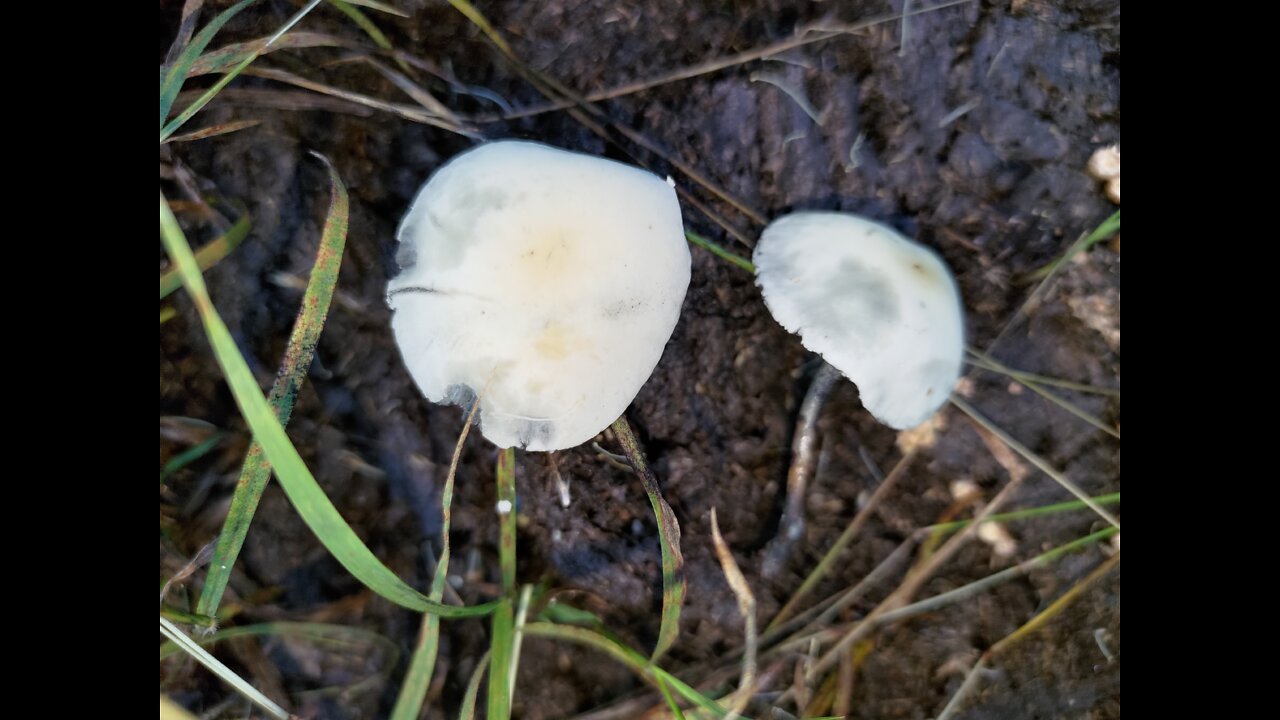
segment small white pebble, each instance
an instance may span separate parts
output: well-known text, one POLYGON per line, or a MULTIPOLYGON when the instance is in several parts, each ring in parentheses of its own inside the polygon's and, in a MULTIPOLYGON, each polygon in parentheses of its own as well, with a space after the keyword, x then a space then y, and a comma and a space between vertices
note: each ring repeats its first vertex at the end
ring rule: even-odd
POLYGON ((914 427, 903 430, 898 433, 895 442, 900 451, 905 454, 920 449, 928 449, 933 447, 941 430, 945 429, 945 413, 938 412, 922 423, 914 427))
POLYGON ((1001 523, 988 522, 980 525, 977 531, 978 538, 991 546, 995 555, 999 557, 1011 557, 1018 551, 1016 542, 1001 523))
POLYGON ((1089 161, 1087 167, 1089 174, 1097 180, 1111 180, 1120 176, 1120 149, 1117 145, 1101 148, 1094 152, 1089 161))
POLYGON ((1118 205, 1120 204, 1120 177, 1118 176, 1108 181, 1106 188, 1106 195, 1111 201, 1118 205))
POLYGON ((863 490, 858 493, 855 500, 856 506, 858 509, 862 509, 867 503, 872 495, 868 490, 863 490))
POLYGON ((507 515, 512 511, 513 507, 512 503, 508 500, 503 499, 498 501, 496 505, 496 509, 499 515, 507 515))
POLYGON ((950 492, 953 499, 958 500, 979 493, 980 489, 975 481, 968 479, 958 479, 951 482, 950 487, 950 492))

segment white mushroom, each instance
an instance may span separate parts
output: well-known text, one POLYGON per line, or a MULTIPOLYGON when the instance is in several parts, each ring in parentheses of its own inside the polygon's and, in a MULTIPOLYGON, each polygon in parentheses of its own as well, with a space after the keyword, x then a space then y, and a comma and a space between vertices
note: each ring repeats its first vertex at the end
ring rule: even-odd
POLYGON ((547 451, 572 447, 591 439, 623 413, 653 371, 676 324, 690 278, 690 261, 675 190, 661 178, 624 164, 528 142, 502 141, 483 145, 456 157, 435 173, 418 194, 398 231, 400 273, 387 286, 395 336, 411 375, 429 400, 467 405, 479 394, 481 432, 498 446, 547 451))
POLYGON ((754 252, 758 283, 771 314, 788 330, 799 335, 805 347, 819 353, 857 385, 864 407, 882 422, 899 429, 915 426, 929 418, 947 399, 961 369, 963 349, 963 318, 958 290, 949 270, 932 251, 907 239, 888 227, 848 214, 825 212, 800 212, 780 218, 768 226, 754 252))

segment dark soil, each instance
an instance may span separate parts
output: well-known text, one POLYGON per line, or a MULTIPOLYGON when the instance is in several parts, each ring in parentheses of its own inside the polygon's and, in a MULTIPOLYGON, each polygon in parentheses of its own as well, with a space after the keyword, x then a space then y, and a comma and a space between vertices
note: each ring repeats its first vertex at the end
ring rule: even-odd
MULTIPOLYGON (((770 217, 795 209, 844 209, 887 222, 937 250, 954 270, 965 298, 970 345, 985 349, 1005 327, 1032 288, 1016 279, 1054 258, 1115 210, 1082 169, 1094 148, 1120 140, 1119 4, 1111 1, 1021 2, 976 2, 910 18, 904 54, 898 21, 792 50, 780 61, 756 62, 601 103, 605 112, 770 217), (804 91, 821 124, 788 94, 754 73, 804 91)), ((264 108, 260 101, 281 86, 249 77, 236 86, 263 92, 227 96, 196 118, 193 128, 245 117, 263 121, 254 129, 161 150, 217 194, 244 203, 254 220, 250 239, 207 274, 211 295, 265 388, 270 383, 290 329, 314 255, 328 195, 324 169, 306 150, 328 155, 351 190, 351 226, 339 291, 288 432, 327 494, 379 557, 414 587, 427 588, 439 535, 439 493, 463 419, 460 409, 430 405, 418 394, 397 353, 382 295, 395 266, 394 228, 416 189, 440 163, 472 144, 468 138, 373 111, 264 108)), ((760 618, 770 619, 831 544, 876 482, 863 456, 886 472, 900 457, 894 432, 869 418, 852 383, 839 382, 819 421, 822 460, 808 497, 809 529, 782 577, 769 583, 758 573, 762 550, 777 530, 797 408, 816 364, 797 341, 771 319, 748 273, 695 249, 693 279, 679 325, 657 370, 628 412, 682 527, 690 586, 680 640, 664 665, 691 679, 742 641, 742 622, 712 551, 709 518, 712 508, 758 599, 760 618)), ((374 647, 355 656, 312 642, 271 640, 229 643, 221 657, 307 718, 364 718, 387 714, 417 635, 419 617, 371 594, 329 557, 273 485, 257 513, 225 603, 241 610, 229 624, 303 619, 361 627, 391 639, 402 659, 374 647)), ((526 63, 581 91, 598 90, 785 39, 808 21, 848 22, 901 9, 901 3, 756 0, 714 3, 477 2, 526 63)), ((606 462, 590 445, 556 455, 574 502, 562 509, 546 455, 519 454, 519 579, 555 587, 636 647, 652 647, 660 608, 659 552, 652 513, 638 479, 606 462)), ((1111 548, 1094 547, 967 601, 883 631, 856 677, 852 718, 931 718, 940 712, 980 653, 1024 623, 1097 566, 1111 548)), ((173 418, 195 418, 231 432, 219 449, 176 475, 161 491, 161 573, 166 578, 217 534, 249 439, 189 301, 179 293, 176 318, 160 326, 161 463, 190 444, 194 430, 173 418)), ((1116 571, 1002 659, 966 705, 965 718, 1111 718, 1120 716, 1120 579, 1116 571)), ((1011 367, 1119 388, 1119 243, 1074 262, 1040 302, 1002 337, 992 354, 1011 367)), ((941 431, 816 594, 819 599, 854 584, 916 528, 936 522, 952 503, 949 483, 968 478, 992 497, 1009 479, 963 414, 948 408, 941 431)), ((1119 490, 1120 443, 998 375, 977 372, 965 392, 974 405, 1093 494, 1119 490)), ((372 13, 393 44, 523 108, 544 99, 447 3, 397 0, 408 20, 372 13)), ((514 714, 526 719, 570 717, 644 689, 628 670, 591 651, 530 639, 525 642, 514 714)), ((497 577, 494 448, 473 432, 462 458, 453 518, 454 565, 468 604, 493 597, 497 577)), ((1019 550, 1011 560, 975 540, 924 586, 921 597, 951 589, 1103 527, 1091 512, 1073 512, 1008 525, 1019 550)), ((650 153, 608 144, 562 111, 479 126, 486 137, 521 137, 647 165, 679 182, 751 238, 761 229, 650 153)), ((465 681, 487 645, 487 622, 447 620, 429 718, 455 717, 465 681)), ((320 48, 273 54, 261 62, 396 102, 410 102, 365 65, 329 63, 344 52, 320 48)), ((230 691, 189 665, 167 661, 161 668, 162 689, 198 712, 219 707, 230 691)), ((297 8, 279 1, 259 3, 229 25, 213 46, 268 34, 297 8)), ((1069 499, 1052 479, 1035 473, 1011 503, 1024 508, 1069 499)), ((445 103, 464 115, 492 113, 496 106, 424 79, 445 103)), ((303 26, 361 40, 360 31, 324 5, 303 26)), ((1119 428, 1119 398, 1065 393, 1083 408, 1119 428)), ((686 204, 688 226, 749 255, 710 218, 686 204)), ((176 30, 179 2, 161 3, 162 55, 176 30)), ((199 571, 169 599, 178 606, 199 593, 199 571)), ((863 614, 893 589, 894 579, 856 609, 863 614)), ((230 701, 222 712, 244 715, 243 703, 230 701)), ((193 242, 213 233, 191 226, 193 242)))

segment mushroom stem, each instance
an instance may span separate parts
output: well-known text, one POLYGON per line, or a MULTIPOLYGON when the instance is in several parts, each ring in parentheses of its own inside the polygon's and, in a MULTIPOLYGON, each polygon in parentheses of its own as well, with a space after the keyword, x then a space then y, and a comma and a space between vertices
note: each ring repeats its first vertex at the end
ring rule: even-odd
POLYGON ((817 423, 822 408, 836 381, 842 377, 840 371, 824 361, 815 374, 799 410, 792 446, 792 463, 788 472, 785 507, 777 535, 771 540, 764 553, 762 572, 766 578, 775 579, 787 564, 794 544, 803 535, 805 523, 804 512, 807 485, 816 465, 817 451, 817 423))

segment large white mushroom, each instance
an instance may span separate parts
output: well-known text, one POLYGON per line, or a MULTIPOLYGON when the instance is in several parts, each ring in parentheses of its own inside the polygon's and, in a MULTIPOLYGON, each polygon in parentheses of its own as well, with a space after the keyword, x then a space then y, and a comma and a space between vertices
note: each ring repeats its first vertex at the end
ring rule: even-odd
POLYGON ((936 254, 885 226, 848 214, 828 212, 798 212, 778 219, 767 227, 754 252, 758 286, 771 313, 786 329, 799 335, 805 347, 818 353, 857 385, 863 405, 880 421, 900 430, 926 421, 946 400, 960 373, 963 354, 963 319, 959 293, 951 273, 936 254))
POLYGON ((480 396, 479 421, 483 435, 498 446, 550 451, 576 446, 595 436, 623 413, 654 369, 675 326, 690 279, 690 260, 674 187, 662 179, 632 166, 529 142, 501 140, 462 153, 437 171, 420 191, 398 230, 400 274, 388 284, 388 301, 394 311, 392 325, 399 348, 412 377, 429 400, 467 405, 480 396))

